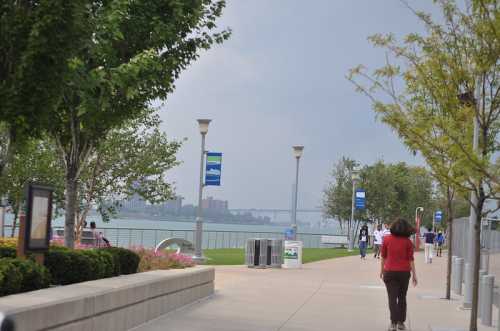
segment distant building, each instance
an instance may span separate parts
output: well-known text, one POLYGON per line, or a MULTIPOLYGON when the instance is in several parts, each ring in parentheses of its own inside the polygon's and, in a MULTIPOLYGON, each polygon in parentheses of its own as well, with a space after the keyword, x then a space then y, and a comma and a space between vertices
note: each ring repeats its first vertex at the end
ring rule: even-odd
POLYGON ((203 209, 207 209, 215 211, 227 211, 228 209, 228 201, 226 200, 219 200, 212 198, 214 197, 209 197, 207 198, 202 200, 202 207, 203 209))
POLYGON ((177 215, 179 214, 182 208, 182 201, 184 198, 180 196, 177 196, 173 199, 169 200, 159 205, 160 210, 168 214, 172 214, 177 215))

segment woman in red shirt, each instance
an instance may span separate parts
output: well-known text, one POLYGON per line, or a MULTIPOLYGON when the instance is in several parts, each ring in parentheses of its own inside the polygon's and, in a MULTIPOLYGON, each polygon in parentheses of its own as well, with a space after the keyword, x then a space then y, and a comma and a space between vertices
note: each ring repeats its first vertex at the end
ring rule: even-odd
POLYGON ((414 250, 413 245, 409 238, 414 232, 413 228, 405 219, 399 219, 391 224, 390 229, 391 234, 384 237, 381 253, 381 264, 380 277, 385 283, 388 295, 391 323, 389 327, 389 331, 400 330, 406 330, 405 324, 407 307, 406 298, 410 277, 412 276, 413 285, 417 286, 417 280, 413 254, 414 250))

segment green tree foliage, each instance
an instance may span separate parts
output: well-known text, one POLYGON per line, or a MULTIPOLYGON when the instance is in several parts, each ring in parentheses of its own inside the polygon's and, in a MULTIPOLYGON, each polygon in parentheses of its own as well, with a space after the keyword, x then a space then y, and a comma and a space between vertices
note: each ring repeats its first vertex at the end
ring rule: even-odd
MULTIPOLYGON (((416 15, 424 24, 427 29, 426 35, 409 34, 402 43, 398 43, 393 35, 376 35, 370 38, 375 45, 384 48, 388 54, 386 65, 370 74, 361 66, 352 70, 350 77, 357 86, 358 90, 372 99, 374 109, 384 122, 388 123, 412 149, 421 152, 435 175, 446 190, 449 198, 453 192, 473 192, 478 201, 470 200, 471 206, 476 211, 475 230, 475 261, 479 261, 480 247, 480 219, 490 211, 484 209, 485 199, 497 197, 499 178, 492 165, 492 158, 499 149, 498 138, 500 127, 500 86, 499 82, 500 36, 498 21, 500 14, 498 0, 474 0, 463 10, 450 0, 436 1, 442 10, 444 20, 443 24, 438 24, 427 14, 415 11, 416 15), (472 125, 473 119, 477 124, 479 135, 477 151, 472 146, 472 125)), ((474 263, 473 302, 470 330, 477 331, 478 275, 479 263, 474 263)))
POLYGON ((325 215, 339 221, 341 228, 346 223, 350 222, 351 218, 352 196, 352 189, 353 185, 351 173, 357 164, 354 160, 344 157, 335 164, 331 174, 332 180, 324 191, 323 206, 323 211, 325 215))
POLYGON ((0 2, 0 145, 0 176, 7 162, 14 153, 14 144, 25 137, 39 134, 50 123, 50 118, 61 99, 63 80, 68 72, 67 61, 75 55, 80 48, 82 33, 87 30, 84 24, 84 13, 88 0, 57 0, 49 1, 43 0, 23 1, 5 0, 0 2))
MULTIPOLYGON (((366 191, 366 209, 355 213, 355 220, 369 220, 379 222, 390 222, 399 217, 404 217, 413 223, 415 208, 423 205, 428 212, 428 220, 432 218, 434 199, 433 178, 425 168, 410 166, 404 163, 389 164, 379 161, 374 164, 365 166, 360 171, 360 179, 356 186, 362 188, 366 191)), ((334 167, 332 174, 332 181, 324 192, 324 199, 323 208, 326 215, 345 223, 350 221, 352 204, 352 181, 351 173, 356 161, 343 157, 334 167)), ((354 223, 351 228, 356 228, 354 223)))
POLYGON ((222 0, 203 0, 189 1, 167 0, 148 1, 114 0, 110 1, 90 1, 85 14, 88 29, 79 51, 68 62, 69 72, 65 79, 61 103, 51 117, 48 131, 57 143, 60 154, 64 160, 66 201, 65 212, 65 246, 72 247, 74 243, 75 216, 77 209, 77 196, 78 182, 90 157, 98 148, 109 132, 140 116, 147 111, 151 101, 158 99, 165 100, 174 88, 174 82, 183 70, 199 56, 200 51, 209 49, 214 43, 221 43, 230 36, 227 30, 216 32, 216 20, 221 14, 226 2, 222 0))
POLYGON ((117 212, 118 201, 128 198, 136 194, 153 205, 173 198, 173 186, 167 179, 167 171, 180 163, 176 159, 176 154, 181 146, 181 142, 168 140, 166 134, 160 130, 161 122, 157 114, 150 111, 140 118, 130 121, 124 127, 110 131, 95 151, 90 155, 87 165, 83 171, 79 183, 78 196, 79 206, 77 210, 77 227, 80 232, 88 213, 93 206, 97 206, 102 218, 106 221, 117 212))
POLYGON ((49 184, 54 187, 54 199, 57 209, 61 208, 64 197, 64 179, 62 175, 61 166, 57 158, 54 144, 50 144, 50 140, 43 140, 31 139, 26 141, 17 148, 10 161, 5 168, 4 175, 0 177, 0 196, 6 196, 14 214, 14 224, 11 235, 14 235, 14 230, 19 211, 24 199, 26 184, 30 182, 35 182, 49 184))

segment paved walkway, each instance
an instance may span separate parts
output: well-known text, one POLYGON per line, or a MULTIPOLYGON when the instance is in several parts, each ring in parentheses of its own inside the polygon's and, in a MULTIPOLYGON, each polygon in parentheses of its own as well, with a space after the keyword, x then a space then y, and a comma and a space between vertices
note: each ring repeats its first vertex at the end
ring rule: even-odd
MULTIPOLYGON (((363 261, 356 257, 345 257, 305 265, 301 270, 270 269, 264 270, 248 269, 242 266, 230 267, 217 267, 216 272, 216 294, 210 298, 164 316, 136 329, 140 331, 158 331, 163 330, 190 331, 198 330, 216 331, 278 331, 333 330, 338 331, 387 330, 389 317, 386 294, 383 284, 378 278, 379 262, 370 257, 363 261)), ((469 312, 459 310, 460 302, 457 297, 452 302, 441 299, 444 292, 445 258, 436 258, 433 264, 423 264, 423 255, 417 255, 417 271, 420 283, 417 288, 410 287, 408 297, 409 303, 407 324, 412 331, 447 330, 467 330, 469 312)), ((480 331, 493 331, 497 328, 488 328, 481 326, 480 331)), ((498 313, 495 308, 494 313, 496 326, 498 313)))

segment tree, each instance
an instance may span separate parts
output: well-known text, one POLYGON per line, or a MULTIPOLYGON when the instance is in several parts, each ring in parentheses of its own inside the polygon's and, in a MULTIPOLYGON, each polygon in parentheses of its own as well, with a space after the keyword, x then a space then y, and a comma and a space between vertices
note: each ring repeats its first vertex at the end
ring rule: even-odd
POLYGON ((188 65, 198 57, 201 50, 207 50, 215 43, 221 43, 229 37, 230 31, 213 32, 216 27, 215 21, 222 13, 225 2, 221 0, 208 0, 186 1, 168 0, 146 1, 115 0, 111 1, 91 1, 85 14, 87 30, 86 38, 76 54, 68 63, 69 72, 65 77, 61 103, 51 117, 47 130, 56 142, 60 155, 64 162, 66 202, 65 211, 65 246, 74 247, 75 216, 77 211, 77 192, 80 178, 91 157, 111 130, 119 128, 128 121, 139 117, 148 110, 151 101, 158 99, 165 100, 174 88, 174 82, 188 65))
MULTIPOLYGON (((409 166, 404 163, 386 164, 381 160, 374 164, 365 166, 360 170, 360 182, 356 185, 366 190, 366 209, 355 211, 355 219, 359 221, 377 221, 383 223, 401 217, 411 220, 415 209, 415 205, 425 206, 430 212, 433 208, 427 208, 433 204, 433 181, 426 168, 409 166)), ((338 219, 340 223, 347 223, 349 238, 354 238, 359 222, 351 223, 352 193, 352 185, 351 173, 356 162, 344 157, 336 164, 332 173, 332 181, 324 192, 324 211, 327 216, 338 219)))
POLYGON ((83 15, 87 0, 22 1, 6 0, 0 2, 0 177, 9 160, 13 157, 15 146, 26 137, 38 136, 48 124, 50 116, 60 102, 62 91, 62 82, 68 71, 67 62, 79 49, 82 33, 85 29, 83 15))
POLYGON ((323 206, 323 213, 327 216, 338 220, 342 229, 343 224, 347 224, 348 239, 350 240, 352 236, 351 230, 354 226, 351 221, 352 197, 352 189, 353 185, 352 178, 352 173, 357 164, 354 160, 342 156, 342 159, 337 162, 331 174, 332 180, 324 191, 323 206))
POLYGON ((477 316, 480 243, 480 226, 482 217, 490 211, 484 209, 484 202, 489 198, 496 199, 499 179, 492 166, 492 156, 499 150, 498 137, 500 126, 500 86, 499 81, 500 33, 498 28, 499 4, 494 0, 474 0, 463 12, 453 1, 442 0, 438 1, 444 15, 444 24, 437 24, 427 14, 414 11, 418 18, 424 23, 428 33, 424 36, 413 34, 407 36, 402 46, 391 36, 376 35, 370 38, 373 43, 386 49, 388 53, 386 65, 370 74, 361 66, 351 71, 350 79, 354 81, 359 91, 372 98, 374 111, 399 134, 412 150, 421 152, 435 175, 443 186, 453 188, 459 192, 472 192, 470 204, 476 215, 474 228, 475 234, 473 276, 473 297, 470 330, 477 331, 477 316), (478 142, 476 147, 472 143, 473 129, 471 124, 474 120, 478 130, 478 142), (368 80, 367 84, 360 83, 356 78, 364 78, 368 80), (390 60, 389 54, 395 59, 390 60))
POLYGON ((160 127, 161 122, 157 114, 149 111, 142 118, 133 120, 122 128, 110 131, 93 154, 89 158, 87 165, 83 171, 79 183, 77 200, 79 201, 76 214, 77 239, 78 240, 89 212, 95 205, 105 222, 116 215, 120 200, 124 200, 136 194, 151 204, 157 204, 173 198, 172 184, 167 181, 166 172, 180 163, 176 160, 176 154, 181 146, 181 142, 175 141, 170 142, 165 133, 161 132, 160 127))
POLYGON ((32 139, 27 141, 17 149, 11 158, 11 162, 5 167, 4 176, 0 176, 0 196, 6 196, 10 206, 14 215, 14 219, 11 236, 14 236, 18 215, 24 199, 26 184, 32 182, 47 183, 54 187, 54 201, 56 205, 56 211, 62 207, 62 202, 64 194, 63 178, 61 174, 61 166, 58 162, 55 151, 54 145, 46 140, 40 140, 32 139))

